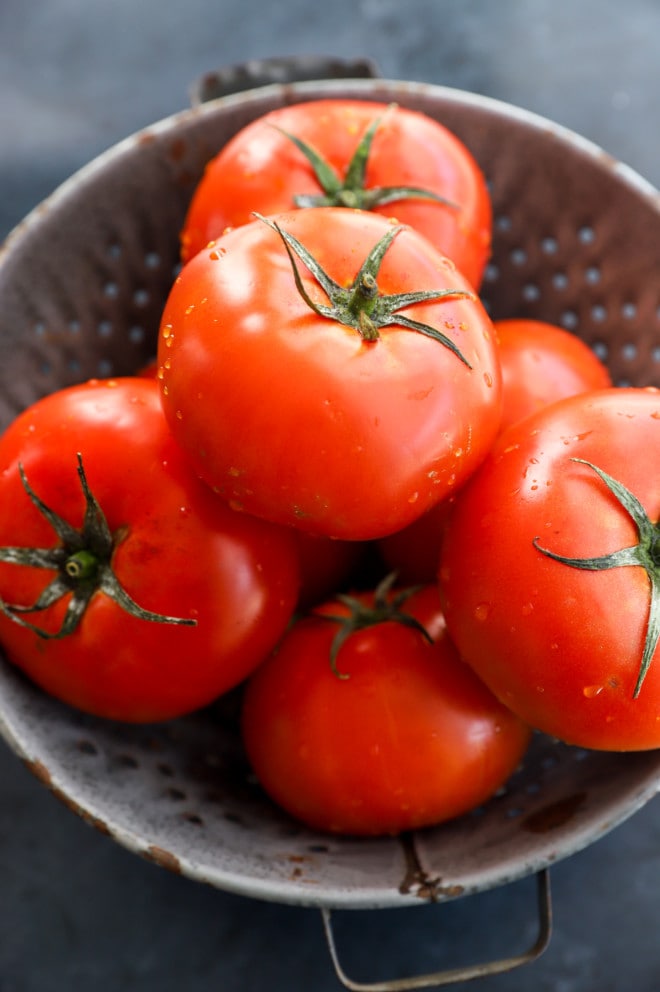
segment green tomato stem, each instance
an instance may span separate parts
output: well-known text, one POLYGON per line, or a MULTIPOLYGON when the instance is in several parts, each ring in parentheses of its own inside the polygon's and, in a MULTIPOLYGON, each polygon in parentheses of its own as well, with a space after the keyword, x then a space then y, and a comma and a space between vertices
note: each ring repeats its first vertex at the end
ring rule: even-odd
POLYGON ((51 548, 0 547, 0 562, 33 568, 41 568, 55 573, 53 578, 44 588, 35 602, 27 606, 8 603, 0 598, 0 612, 19 625, 29 629, 43 639, 59 639, 73 633, 81 621, 93 596, 97 592, 106 595, 129 614, 143 620, 180 625, 195 626, 196 620, 164 615, 147 610, 132 600, 115 575, 112 566, 112 558, 117 543, 124 538, 125 532, 111 533, 104 513, 89 487, 84 469, 82 456, 77 454, 77 474, 85 500, 85 513, 82 527, 77 529, 45 504, 30 486, 22 466, 18 466, 24 490, 32 503, 52 527, 60 543, 51 548), (65 597, 69 599, 60 630, 53 633, 29 621, 24 615, 43 611, 65 597))

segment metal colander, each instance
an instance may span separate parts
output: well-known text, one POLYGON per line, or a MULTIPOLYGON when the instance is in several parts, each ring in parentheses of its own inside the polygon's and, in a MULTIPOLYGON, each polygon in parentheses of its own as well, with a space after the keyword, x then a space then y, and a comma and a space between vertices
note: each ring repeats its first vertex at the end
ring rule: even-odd
MULTIPOLYGON (((207 161, 234 132, 257 116, 288 103, 333 96, 375 99, 420 110, 449 126, 472 150, 491 184, 495 221, 493 255, 483 284, 483 297, 493 317, 530 316, 564 325, 586 340, 608 364, 617 384, 660 385, 660 202, 658 193, 635 174, 586 141, 548 121, 496 101, 437 86, 371 77, 271 84, 209 100, 130 137, 78 172, 20 224, 0 251, 0 428, 41 395, 85 378, 132 373, 154 353, 160 313, 178 263, 178 234, 191 193, 207 161)), ((0 732, 42 782, 85 819, 133 851, 182 875, 248 896, 320 907, 326 916, 331 909, 392 907, 456 898, 537 873, 586 846, 627 818, 655 795, 660 783, 660 751, 626 754, 587 752, 537 736, 522 768, 488 805, 452 822, 397 839, 354 840, 315 833, 288 818, 267 800, 249 771, 237 731, 238 692, 197 714, 165 724, 135 727, 84 716, 46 696, 0 658, 0 732)))

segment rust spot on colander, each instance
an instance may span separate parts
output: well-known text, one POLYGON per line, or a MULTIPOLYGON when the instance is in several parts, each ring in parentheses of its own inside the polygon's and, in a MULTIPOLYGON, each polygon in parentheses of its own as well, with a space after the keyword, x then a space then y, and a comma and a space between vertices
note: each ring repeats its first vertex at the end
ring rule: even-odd
POLYGON ((582 791, 570 795, 555 802, 542 807, 522 820, 522 828, 533 833, 545 833, 563 826, 571 820, 577 811, 583 804, 587 796, 586 792, 582 791))
POLYGON ((102 834, 112 837, 112 833, 107 823, 101 818, 92 814, 73 801, 64 793, 56 789, 53 792, 68 808, 88 824, 102 834))
POLYGON ((51 788, 52 782, 50 771, 43 763, 37 760, 27 760, 25 763, 27 767, 40 782, 49 788, 51 788))
POLYGON ((182 869, 179 859, 172 853, 156 845, 150 845, 144 853, 144 857, 150 861, 177 874, 182 874, 182 869))
POLYGON ((168 153, 171 160, 176 163, 180 162, 185 158, 187 151, 187 146, 185 141, 181 137, 171 141, 168 147, 168 153))
POLYGON ((462 895, 465 888, 461 885, 444 885, 439 877, 431 877, 422 866, 415 846, 414 835, 404 833, 399 839, 404 853, 406 864, 406 872, 399 888, 399 892, 403 895, 415 895, 422 899, 435 903, 441 899, 451 899, 462 895))
POLYGON ((70 810, 101 833, 107 835, 111 834, 109 827, 103 819, 90 813, 73 800, 68 794, 54 784, 50 771, 46 765, 37 760, 26 760, 25 765, 37 779, 70 810))

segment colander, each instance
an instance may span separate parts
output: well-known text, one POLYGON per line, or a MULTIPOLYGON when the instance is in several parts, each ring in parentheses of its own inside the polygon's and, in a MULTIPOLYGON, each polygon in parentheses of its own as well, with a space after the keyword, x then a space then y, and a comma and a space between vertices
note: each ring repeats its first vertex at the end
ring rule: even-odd
MULTIPOLYGON (((288 818, 268 801, 250 772, 237 734, 240 690, 190 717, 148 727, 117 724, 82 715, 46 696, 0 657, 0 733, 32 772, 76 813, 130 850, 183 876, 243 895, 320 908, 338 977, 350 989, 398 989, 437 985, 512 967, 539 954, 549 940, 548 868, 615 828, 655 795, 660 783, 660 751, 624 754, 583 751, 537 735, 524 764, 489 804, 453 822, 398 838, 356 840, 315 833, 288 818), (540 937, 527 954, 454 971, 370 985, 353 982, 341 969, 331 926, 332 910, 412 906, 466 896, 534 874, 539 877, 540 937)), ((426 113, 451 128, 472 150, 491 186, 495 220, 493 253, 481 294, 493 317, 529 316, 561 324, 585 339, 607 363, 618 384, 660 385, 660 195, 639 176, 584 139, 551 122, 498 101, 436 85, 376 78, 359 63, 317 78, 277 82, 213 98, 216 76, 205 77, 203 103, 197 89, 193 106, 122 141, 74 175, 13 230, 0 252, 0 429, 38 396, 87 378, 132 373, 154 354, 160 311, 177 268, 178 234, 191 193, 208 159, 243 125, 269 110, 293 102, 340 96, 394 102, 426 113)), ((235 88, 256 75, 230 72, 235 88)))

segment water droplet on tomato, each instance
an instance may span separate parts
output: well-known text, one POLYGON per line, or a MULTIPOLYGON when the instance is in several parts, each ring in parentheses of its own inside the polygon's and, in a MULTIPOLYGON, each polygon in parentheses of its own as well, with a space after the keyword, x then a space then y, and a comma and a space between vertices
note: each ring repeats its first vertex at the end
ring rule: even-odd
POLYGON ((587 698, 591 699, 596 697, 602 692, 604 687, 601 685, 592 685, 583 687, 583 695, 587 698))
POLYGON ((529 616, 533 612, 534 608, 532 603, 529 602, 524 604, 521 609, 522 616, 529 616))
POLYGON ((489 372, 485 372, 483 377, 485 383, 488 388, 491 388, 493 385, 493 378, 492 376, 489 372))
POLYGON ((474 618, 481 623, 487 620, 491 611, 491 607, 489 603, 485 602, 480 602, 474 609, 474 618))

